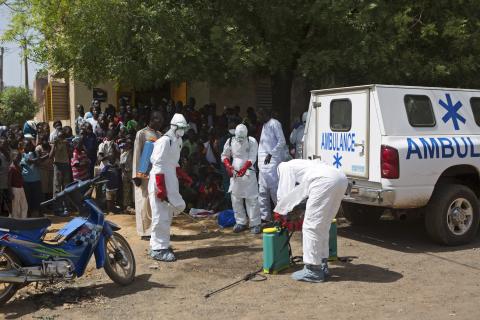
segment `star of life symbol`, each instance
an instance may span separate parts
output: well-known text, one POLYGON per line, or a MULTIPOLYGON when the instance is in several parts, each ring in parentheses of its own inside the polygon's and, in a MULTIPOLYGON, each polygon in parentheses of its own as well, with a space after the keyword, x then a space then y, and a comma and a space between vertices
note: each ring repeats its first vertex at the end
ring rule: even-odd
POLYGON ((454 105, 453 103, 450 94, 446 93, 446 98, 447 102, 442 101, 444 100, 439 100, 439 104, 445 109, 447 110, 447 112, 442 118, 442 122, 447 123, 451 118, 455 130, 460 130, 458 121, 462 122, 464 124, 466 123, 466 119, 460 114, 458 113, 459 109, 464 105, 459 101, 457 101, 454 105))
POLYGON ((341 161, 343 157, 337 152, 333 157, 334 158, 333 167, 334 165, 337 169, 342 166, 341 161))

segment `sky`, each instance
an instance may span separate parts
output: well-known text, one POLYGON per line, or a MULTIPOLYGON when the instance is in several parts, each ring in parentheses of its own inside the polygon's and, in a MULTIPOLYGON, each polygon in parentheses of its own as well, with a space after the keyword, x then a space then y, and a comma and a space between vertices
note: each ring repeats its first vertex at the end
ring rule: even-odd
MULTIPOLYGON (((20 54, 21 54, 21 50, 16 43, 0 43, 5 49, 4 58, 4 86, 24 86, 24 71, 22 60, 20 54)), ((0 35, 3 35, 10 21, 11 13, 9 8, 3 5, 0 5, 0 35)), ((32 87, 36 72, 41 67, 30 61, 29 61, 29 86, 32 87)))

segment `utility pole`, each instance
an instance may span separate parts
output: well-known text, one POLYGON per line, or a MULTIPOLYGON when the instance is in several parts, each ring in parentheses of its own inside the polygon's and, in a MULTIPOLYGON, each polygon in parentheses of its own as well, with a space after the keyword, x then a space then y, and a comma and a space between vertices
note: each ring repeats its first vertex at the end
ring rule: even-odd
POLYGON ((25 85, 25 87, 28 91, 29 87, 28 68, 27 50, 26 39, 27 38, 24 38, 23 49, 24 67, 25 85))
POLYGON ((4 47, 0 47, 0 92, 2 92, 4 87, 3 78, 3 65, 4 51, 4 47))

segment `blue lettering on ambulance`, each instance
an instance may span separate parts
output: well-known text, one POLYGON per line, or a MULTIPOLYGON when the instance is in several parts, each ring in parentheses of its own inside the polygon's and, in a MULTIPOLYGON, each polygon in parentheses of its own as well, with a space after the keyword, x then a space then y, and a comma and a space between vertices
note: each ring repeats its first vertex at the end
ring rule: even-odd
POLYGON ((355 133, 339 132, 323 132, 321 135, 321 142, 320 146, 322 150, 334 151, 339 152, 339 151, 350 152, 355 152, 355 133))
POLYGON ((420 141, 423 145, 424 151, 424 155, 425 155, 431 158, 438 158, 439 154, 439 146, 435 138, 429 138, 431 145, 427 142, 425 138, 419 138, 420 141), (427 152, 428 150, 428 154, 427 152))
POLYGON ((410 159, 412 155, 413 154, 417 154, 419 159, 422 159, 422 155, 419 147, 412 138, 407 138, 408 147, 406 160, 407 159, 410 159))
POLYGON ((414 138, 407 138, 407 152, 406 159, 416 158, 417 159, 427 159, 450 158, 454 157, 465 158, 469 156, 473 158, 477 158, 480 157, 479 147, 478 143, 476 144, 472 141, 471 137, 440 137, 436 138, 418 138, 417 143, 414 138))
POLYGON ((450 139, 449 141, 449 138, 440 137, 442 138, 438 138, 442 146, 442 158, 449 158, 453 157, 454 153, 455 152, 453 146, 452 148, 452 143, 450 139))
POLYGON ((463 141, 463 145, 465 149, 465 151, 463 154, 461 151, 461 142, 460 144, 457 140, 457 138, 453 137, 455 138, 452 138, 456 145, 457 154, 459 157, 460 158, 464 158, 468 155, 468 151, 467 142, 466 142, 464 137, 461 137, 462 141, 463 141))
POLYGON ((467 140, 469 141, 471 148, 471 157, 480 157, 480 153, 475 153, 474 144, 469 136, 468 138, 467 136, 467 140))

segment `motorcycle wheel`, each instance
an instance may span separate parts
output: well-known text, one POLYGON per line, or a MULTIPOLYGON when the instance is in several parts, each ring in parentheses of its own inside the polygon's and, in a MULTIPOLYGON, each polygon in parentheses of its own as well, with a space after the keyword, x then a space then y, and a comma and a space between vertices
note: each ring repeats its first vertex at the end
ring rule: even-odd
MULTIPOLYGON (((0 254, 0 271, 7 272, 5 271, 10 271, 14 269, 14 264, 19 265, 21 264, 19 260, 15 254, 7 249, 0 254)), ((5 303, 9 301, 12 296, 21 288, 21 284, 14 283, 0 282, 0 306, 4 305, 5 303)))
POLYGON ((105 248, 105 256, 106 258, 104 266, 105 271, 111 280, 118 284, 123 286, 128 285, 133 282, 134 278, 135 278, 136 266, 134 255, 128 243, 125 238, 116 232, 115 231, 110 238, 106 239, 105 248))

